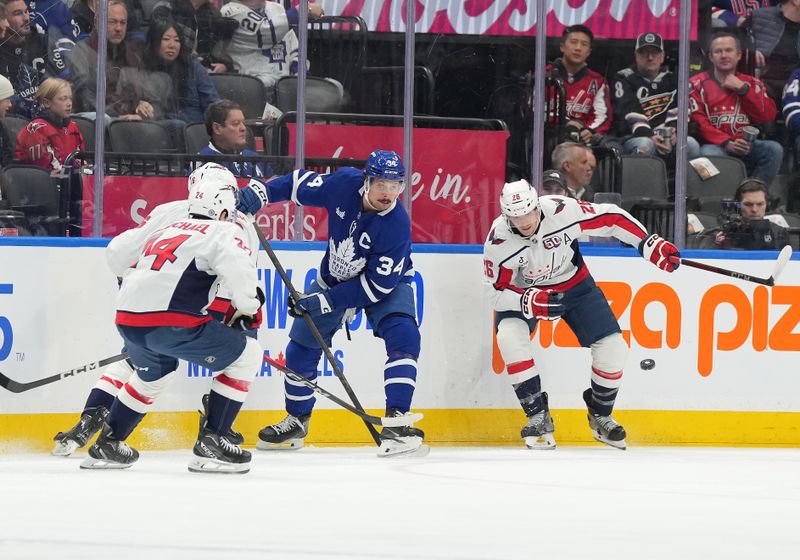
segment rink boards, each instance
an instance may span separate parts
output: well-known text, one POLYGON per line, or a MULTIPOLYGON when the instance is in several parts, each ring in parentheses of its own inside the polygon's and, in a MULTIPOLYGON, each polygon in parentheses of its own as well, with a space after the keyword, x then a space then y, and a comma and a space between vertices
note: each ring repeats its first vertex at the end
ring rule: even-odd
MULTIPOLYGON (((585 247, 583 251, 590 270, 609 299, 631 348, 615 413, 629 432, 629 444, 746 445, 800 446, 797 352, 800 348, 800 263, 791 261, 774 289, 684 267, 669 276, 628 250, 585 247), (640 370, 640 361, 650 358, 657 364, 652 370, 640 370)), ((525 423, 492 338, 492 315, 484 306, 481 247, 421 245, 414 248, 415 290, 423 337, 414 409, 426 413, 421 425, 431 444, 520 445, 519 428, 525 423)), ((112 323, 117 282, 104 263, 104 241, 0 239, 0 372, 17 381, 28 382, 119 353, 121 343, 112 323)), ((541 324, 531 339, 545 390, 549 391, 559 445, 591 442, 581 396, 589 381, 590 350, 580 348, 568 327, 562 321, 541 324)), ((0 388, 0 449, 46 449, 54 433, 72 424, 98 374, 88 372, 17 395, 0 388)), ((131 440, 143 448, 183 448, 196 436, 199 397, 209 389, 210 371, 182 362, 175 379, 131 440)), ((333 352, 362 403, 377 414, 383 407, 383 345, 360 314, 351 325, 352 342, 341 332, 334 337, 333 352)), ((282 357, 292 319, 286 313, 285 291, 263 251, 259 258, 259 276, 268 300, 259 340, 271 357, 282 357)), ((282 378, 266 364, 257 377, 237 425, 253 445, 259 428, 283 416, 282 378)), ((324 445, 369 443, 369 436, 358 419, 319 398, 308 443, 324 445)), ((325 247, 321 244, 275 243, 277 254, 298 289, 311 282, 325 247)), ((723 267, 768 277, 777 254, 704 252, 687 255, 723 267)), ((318 381, 329 390, 345 396, 328 363, 321 363, 318 381)))

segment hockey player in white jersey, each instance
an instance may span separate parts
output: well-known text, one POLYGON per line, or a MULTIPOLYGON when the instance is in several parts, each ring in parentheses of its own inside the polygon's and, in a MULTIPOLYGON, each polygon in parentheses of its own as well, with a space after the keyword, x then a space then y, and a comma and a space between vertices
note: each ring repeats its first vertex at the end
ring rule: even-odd
MULTIPOLYGON (((124 386, 133 372, 129 360, 122 360, 106 367, 89 393, 78 421, 71 429, 55 434, 52 455, 68 457, 77 449, 85 446, 100 429, 111 405, 120 388, 124 386)), ((175 222, 188 218, 189 201, 184 199, 163 204, 156 207, 135 230, 140 246, 130 242, 126 252, 118 251, 112 256, 116 261, 112 266, 122 269, 135 262, 146 241, 158 230, 175 222)), ((190 195, 196 186, 215 181, 227 182, 236 181, 230 171, 218 163, 206 163, 195 170, 189 177, 188 186, 190 195)), ((236 311, 230 304, 230 299, 223 285, 208 310, 216 319, 224 323, 229 323, 236 311)), ((242 213, 237 213, 236 222, 245 234, 247 247, 258 247, 258 239, 251 221, 242 213)), ((239 445, 244 441, 242 434, 231 429, 226 438, 233 443, 239 445)), ((256 321, 248 334, 255 337, 260 321, 256 321)), ((202 398, 203 412, 207 414, 208 394, 202 398)), ((257 251, 253 251, 252 260, 256 263, 257 251)), ((175 378, 173 372, 168 378, 175 378)))
MULTIPOLYGON (((272 91, 277 80, 282 77, 297 74, 298 46, 297 34, 291 29, 298 24, 297 9, 286 10, 280 2, 271 2, 263 0, 233 0, 222 6, 220 12, 222 16, 236 20, 239 26, 226 46, 226 51, 233 61, 237 72, 258 78, 268 90, 272 91)), ((324 13, 320 5, 315 3, 309 3, 309 20, 321 17, 324 13)))
POLYGON ((180 359, 203 364, 218 374, 213 380, 206 414, 202 419, 189 470, 195 472, 249 472, 250 454, 225 438, 247 395, 250 383, 262 364, 263 350, 254 339, 246 336, 243 330, 256 315, 263 302, 263 294, 258 290, 256 268, 243 231, 236 221, 238 186, 231 174, 231 180, 201 182, 191 190, 187 218, 158 229, 142 246, 140 230, 130 230, 113 239, 106 252, 112 272, 123 278, 117 306, 116 324, 128 351, 135 373, 119 391, 104 422, 101 434, 89 450, 89 458, 80 466, 93 469, 127 468, 138 459, 138 453, 124 442, 162 391, 180 359), (231 328, 213 320, 208 312, 221 282, 226 286, 232 303, 241 315, 231 328), (120 256, 142 249, 133 265, 120 256))
POLYGON ((541 390, 541 382, 535 365, 530 338, 537 321, 563 318, 576 335, 581 345, 591 348, 591 386, 582 394, 588 409, 589 425, 596 440, 620 449, 626 449, 625 430, 611 415, 620 384, 628 349, 620 328, 603 293, 596 285, 581 255, 577 240, 583 235, 611 237, 638 248, 639 253, 661 269, 672 273, 679 265, 679 253, 676 246, 655 234, 648 234, 644 227, 627 212, 612 204, 595 204, 560 196, 539 196, 526 180, 504 184, 500 199, 502 214, 494 221, 484 246, 484 283, 495 318, 497 340, 509 378, 528 420, 520 433, 529 448, 555 448, 554 425, 549 409, 547 393, 541 390))

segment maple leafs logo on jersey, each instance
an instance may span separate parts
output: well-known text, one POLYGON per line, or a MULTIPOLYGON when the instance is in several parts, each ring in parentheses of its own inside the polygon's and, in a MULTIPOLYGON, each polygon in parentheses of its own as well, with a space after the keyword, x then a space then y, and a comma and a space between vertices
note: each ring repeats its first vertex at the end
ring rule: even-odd
POLYGON ((330 274, 338 280, 343 281, 354 277, 363 270, 366 264, 366 259, 362 257, 355 259, 355 248, 353 239, 349 237, 342 240, 337 247, 333 239, 329 240, 329 260, 328 264, 330 274))

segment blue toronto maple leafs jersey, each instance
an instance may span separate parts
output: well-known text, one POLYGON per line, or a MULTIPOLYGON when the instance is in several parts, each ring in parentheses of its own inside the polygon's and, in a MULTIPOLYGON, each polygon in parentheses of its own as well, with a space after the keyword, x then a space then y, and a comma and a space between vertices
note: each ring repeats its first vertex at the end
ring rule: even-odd
POLYGON ((328 246, 320 267, 318 281, 323 288, 328 288, 333 305, 337 308, 363 307, 376 303, 388 295, 401 282, 410 282, 414 274, 411 258, 411 230, 409 217, 404 207, 396 202, 387 210, 380 212, 363 212, 364 176, 363 171, 346 167, 331 174, 319 174, 302 169, 275 179, 267 184, 270 202, 291 200, 300 205, 326 208, 328 215, 328 246))
POLYGON ((787 81, 783 91, 782 104, 782 111, 786 127, 792 134, 796 134, 800 133, 800 69, 796 69, 787 81))

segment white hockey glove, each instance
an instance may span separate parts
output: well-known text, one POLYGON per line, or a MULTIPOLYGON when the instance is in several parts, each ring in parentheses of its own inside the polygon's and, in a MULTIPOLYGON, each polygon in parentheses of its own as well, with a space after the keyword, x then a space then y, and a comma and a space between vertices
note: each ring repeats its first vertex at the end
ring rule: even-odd
POLYGON ((521 310, 524 316, 529 319, 533 318, 553 321, 559 317, 566 311, 562 302, 564 294, 561 292, 556 292, 530 287, 521 295, 521 310))

